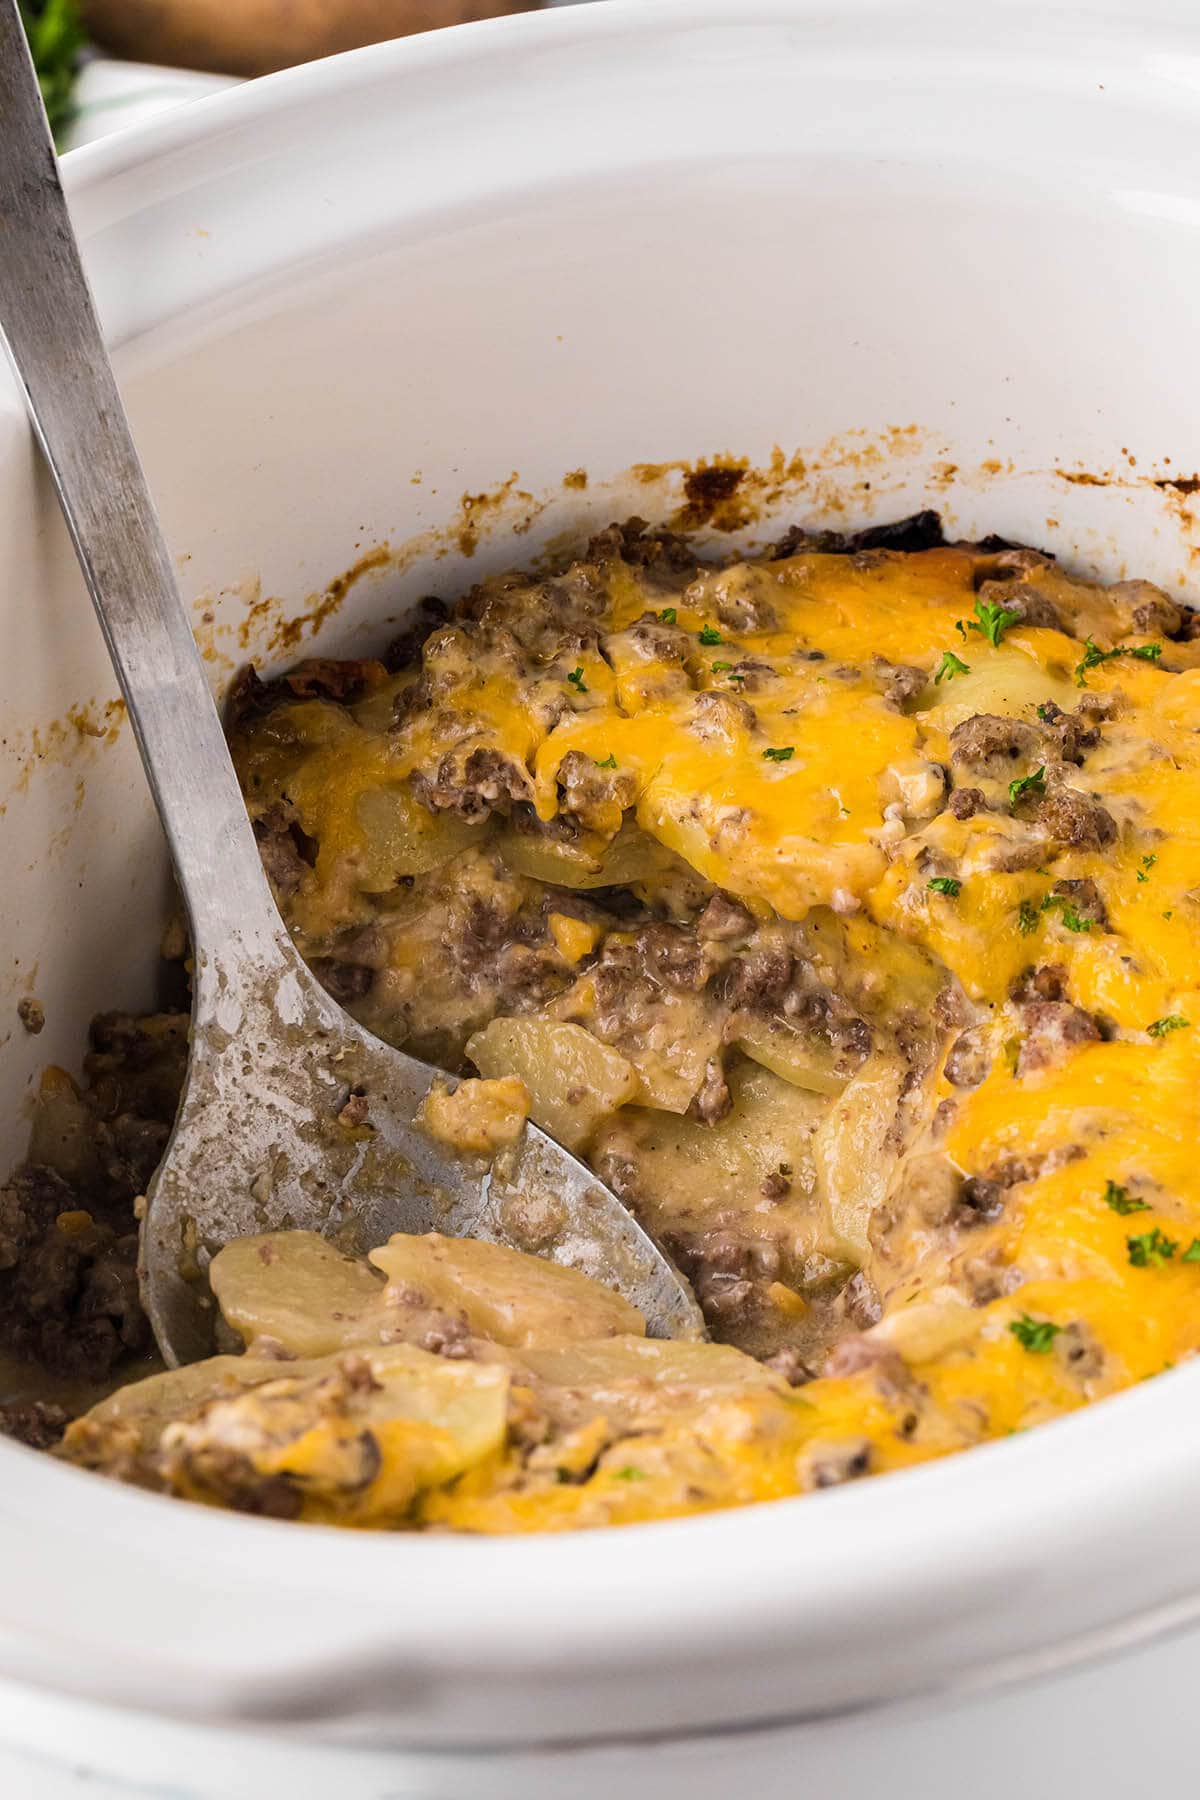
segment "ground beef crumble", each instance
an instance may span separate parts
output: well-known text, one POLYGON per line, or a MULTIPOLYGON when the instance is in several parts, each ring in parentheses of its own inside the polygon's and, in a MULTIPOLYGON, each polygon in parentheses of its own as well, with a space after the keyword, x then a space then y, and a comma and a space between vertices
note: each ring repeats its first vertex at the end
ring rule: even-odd
MULTIPOLYGON (((145 1019, 110 1013, 94 1021, 83 1086, 78 1089, 56 1071, 45 1089, 33 1136, 34 1159, 18 1167, 0 1190, 0 1352, 73 1383, 105 1385, 125 1358, 148 1351, 152 1343, 137 1288, 137 1223, 133 1208, 163 1154, 184 1072, 187 1020, 181 1015, 155 1015, 145 1019)), ((39 1402, 12 1402, 0 1407, 0 1430, 43 1447, 59 1435, 67 1417, 39 1402)))

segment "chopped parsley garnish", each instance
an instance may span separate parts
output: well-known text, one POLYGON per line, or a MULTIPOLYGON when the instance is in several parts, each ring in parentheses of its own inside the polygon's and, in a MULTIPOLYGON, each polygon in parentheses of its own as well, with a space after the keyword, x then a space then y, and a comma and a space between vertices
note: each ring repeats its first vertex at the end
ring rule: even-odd
POLYGON ((580 666, 568 673, 567 678, 568 683, 581 695, 588 691, 583 675, 582 667, 580 666))
POLYGON ((1029 935, 1037 928, 1038 920, 1038 910, 1029 899, 1023 899, 1019 904, 1017 921, 1019 930, 1022 935, 1029 935))
POLYGON ((608 757, 602 760, 595 758, 595 766, 600 769, 617 769, 617 760, 614 753, 610 753, 608 757))
POLYGON ((1183 1253, 1180 1260, 1185 1263, 1200 1263, 1200 1238, 1194 1238, 1183 1253))
POLYGON ((1107 651, 1100 649, 1090 636, 1086 639, 1084 655, 1074 670, 1077 686, 1086 687, 1086 674, 1092 669, 1104 663, 1125 656, 1130 656, 1146 661, 1157 661, 1162 653, 1162 644, 1150 643, 1134 647, 1117 647, 1107 651))
POLYGON ((1025 796, 1039 798, 1046 794, 1045 769, 1044 765, 1029 775, 1015 779, 1009 783, 1010 806, 1015 807, 1025 796))
POLYGON ((1167 1015, 1152 1022, 1146 1028, 1149 1035, 1155 1038, 1162 1038, 1170 1033, 1188 1026, 1189 1020, 1181 1014, 1167 1015))
POLYGON ((1118 1215, 1125 1216, 1150 1209, 1147 1202, 1129 1194, 1127 1187, 1118 1184, 1111 1179, 1107 1181, 1103 1198, 1107 1206, 1118 1215))
POLYGON ((701 629, 699 633, 699 642, 706 647, 722 644, 723 640, 719 631, 713 626, 706 624, 701 629))
POLYGON ((673 607, 669 607, 661 610, 658 616, 660 621, 669 625, 674 625, 677 620, 677 609, 673 607))
POLYGON ((957 897, 961 890, 962 884, 960 879, 949 877, 936 877, 929 880, 927 884, 929 889, 951 898, 957 897))
POLYGON ((732 670, 733 665, 726 661, 716 661, 711 664, 711 669, 712 673, 717 674, 726 673, 732 670))
POLYGON ((945 651, 934 677, 935 686, 944 679, 951 680, 957 675, 970 673, 970 666, 951 651, 945 651))
POLYGON ((1086 674, 1092 669, 1108 661, 1119 657, 1121 653, 1119 649, 1104 651, 1100 649, 1089 635, 1085 643, 1085 652, 1075 669, 1076 686, 1086 687, 1086 674))
POLYGON ((616 1478, 626 1481, 640 1480, 645 1478, 645 1472, 631 1465, 627 1465, 615 1471, 616 1478))
POLYGON ((1046 1354, 1052 1349, 1053 1341, 1061 1332, 1063 1328, 1049 1320, 1036 1320, 1026 1312, 1009 1322, 1009 1330, 1028 1353, 1040 1355, 1046 1354))
POLYGON ((985 602, 977 599, 975 603, 976 619, 966 622, 966 629, 977 632, 993 647, 998 647, 1002 637, 1009 627, 1020 621, 1020 614, 992 602, 985 602))
POLYGON ((1174 1256, 1178 1248, 1177 1242, 1167 1237, 1157 1226, 1150 1231, 1139 1235, 1126 1237, 1130 1265, 1141 1268, 1162 1267, 1174 1256))
POLYGON ((775 762, 785 762, 791 760, 794 754, 794 745, 774 748, 769 748, 763 751, 762 755, 764 760, 775 762))
POLYGON ((1141 867, 1136 873, 1137 882, 1142 883, 1149 880, 1148 871, 1153 868, 1157 861, 1157 857, 1154 853, 1141 857, 1141 867))
POLYGON ((1052 703, 1046 702, 1038 704, 1036 710, 1038 719, 1044 723, 1051 723, 1052 716, 1050 709, 1052 703))

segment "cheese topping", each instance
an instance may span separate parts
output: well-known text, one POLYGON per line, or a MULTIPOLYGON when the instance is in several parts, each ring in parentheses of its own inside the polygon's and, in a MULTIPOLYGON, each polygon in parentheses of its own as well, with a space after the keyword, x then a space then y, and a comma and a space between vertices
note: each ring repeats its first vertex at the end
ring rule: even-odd
MULTIPOLYGON (((509 1432, 444 1480, 432 1455, 393 1482, 390 1521, 502 1532, 627 1521, 775 1497, 917 1462, 1031 1426, 1171 1367, 1200 1345, 1200 973, 1200 636, 1174 602, 1143 581, 1096 587, 1031 551, 942 544, 906 551, 792 536, 785 555, 715 567, 637 524, 603 534, 584 559, 543 580, 512 575, 477 588, 425 642, 419 664, 308 665, 274 688, 243 693, 232 733, 235 756, 277 894, 305 956, 364 1024, 457 1072, 521 1080, 532 1117, 588 1157, 690 1274, 718 1345, 569 1340, 551 1309, 501 1343, 474 1328, 444 1266, 433 1324, 426 1294, 392 1306, 392 1336, 508 1371, 509 1432)), ((329 1346, 330 1356, 381 1337, 375 1322, 329 1346)), ((222 1417, 210 1404, 197 1440, 208 1444, 222 1417)), ((337 1516, 339 1501, 311 1501, 312 1516, 337 1516)))

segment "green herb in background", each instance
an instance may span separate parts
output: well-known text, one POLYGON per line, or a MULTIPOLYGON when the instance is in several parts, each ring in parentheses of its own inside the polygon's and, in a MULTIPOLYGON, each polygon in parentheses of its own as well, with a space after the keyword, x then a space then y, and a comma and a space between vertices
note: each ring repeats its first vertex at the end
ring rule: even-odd
POLYGON ((29 43, 42 95, 55 141, 61 148, 61 138, 76 117, 74 94, 80 56, 87 42, 75 0, 20 0, 19 10, 29 43))

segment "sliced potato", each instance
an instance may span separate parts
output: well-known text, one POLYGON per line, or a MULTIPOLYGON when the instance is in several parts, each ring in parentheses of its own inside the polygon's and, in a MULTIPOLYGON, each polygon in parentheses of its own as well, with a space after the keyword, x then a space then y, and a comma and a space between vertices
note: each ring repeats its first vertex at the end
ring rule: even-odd
POLYGON ((610 1337, 619 1334, 643 1335, 646 1326, 641 1313, 615 1292, 575 1270, 500 1245, 472 1239, 452 1239, 433 1232, 423 1236, 396 1234, 385 1246, 370 1252, 370 1261, 386 1275, 389 1284, 420 1293, 431 1306, 465 1317, 471 1331, 503 1345, 522 1347, 546 1341, 610 1337))
POLYGON ((618 1054, 634 1071, 637 1078, 636 1098, 639 1104, 681 1114, 686 1112, 708 1076, 710 1065, 722 1053, 725 1016, 704 992, 683 992, 664 985, 654 991, 651 1003, 637 1005, 627 1018, 620 1013, 602 1021, 598 1011, 595 981, 591 970, 585 970, 570 989, 547 1006, 544 1015, 583 1028, 618 1054))
POLYGON ((506 866, 514 873, 554 885, 581 890, 606 886, 623 886, 654 878, 670 862, 666 852, 628 818, 614 838, 608 841, 593 833, 582 833, 577 840, 562 840, 546 835, 505 830, 498 841, 506 866))
POLYGON ((874 1328, 873 1337, 894 1347, 910 1367, 932 1361, 979 1335, 984 1315, 964 1297, 950 1291, 946 1298, 932 1299, 903 1307, 886 1318, 874 1328))
POLYGON ((814 1042, 811 1036, 797 1031, 781 1019, 751 1019, 745 1025, 735 1044, 744 1054, 793 1085, 813 1093, 830 1096, 841 1092, 849 1079, 834 1068, 834 1056, 829 1047, 814 1042))
POLYGON ((788 1384, 779 1374, 730 1345, 617 1336, 606 1340, 523 1350, 518 1363, 529 1371, 555 1422, 568 1425, 602 1414, 613 1429, 623 1430, 687 1413, 712 1400, 753 1390, 789 1394, 788 1384))
POLYGON ((733 1104, 728 1116, 712 1124, 637 1107, 621 1113, 598 1136, 592 1158, 611 1157, 634 1165, 641 1221, 656 1235, 702 1233, 737 1218, 739 1234, 786 1246, 789 1259, 836 1253, 817 1197, 812 1138, 830 1103, 826 1098, 794 1087, 754 1062, 734 1060, 728 1074, 733 1104), (765 1198, 762 1184, 786 1170, 787 1194, 776 1201, 765 1198))
POLYGON ((173 1420, 188 1415, 217 1396, 239 1393, 248 1387, 277 1377, 284 1367, 298 1368, 312 1365, 288 1365, 273 1357, 221 1355, 122 1385, 70 1424, 56 1454, 89 1467, 121 1473, 116 1463, 123 1458, 135 1459, 156 1449, 164 1427, 173 1420))
POLYGON ((499 1365, 447 1360, 406 1345, 376 1346, 347 1355, 291 1362, 251 1357, 217 1357, 125 1387, 72 1424, 59 1451, 67 1460, 210 1503, 278 1511, 312 1520, 365 1525, 397 1521, 422 1489, 450 1480, 501 1447, 506 1435, 508 1372, 499 1365))
POLYGON ((722 1021, 701 996, 663 992, 659 1009, 660 1019, 649 1028, 640 1044, 633 1042, 633 1032, 627 1033, 622 1043, 638 1076, 638 1101, 645 1106, 681 1115, 686 1113, 703 1085, 711 1062, 719 1056, 722 1043, 722 1021))
POLYGON ((1040 703, 1051 700, 1068 710, 1073 708, 1078 697, 1070 673, 1064 668, 1062 676, 1051 675, 1043 665, 1015 645, 1003 644, 993 650, 980 636, 966 646, 957 645, 969 667, 969 672, 925 689, 921 700, 929 710, 928 716, 947 731, 977 713, 1030 717, 1040 703))
POLYGON ((318 750, 341 744, 358 735, 358 727, 348 710, 336 701, 322 698, 290 700, 259 717, 249 719, 239 729, 239 734, 251 751, 284 751, 294 756, 297 749, 318 750))
POLYGON ((671 867, 674 860, 665 848, 643 832, 631 817, 627 817, 620 830, 609 846, 603 858, 601 867, 602 885, 630 886, 643 881, 652 881, 671 867))
POLYGON ((489 834, 487 825, 472 825, 450 813, 432 814, 415 800, 406 782, 368 787, 359 792, 356 804, 357 818, 365 834, 365 844, 357 863, 357 884, 366 892, 388 892, 401 878, 428 872, 474 844, 480 843, 489 834))
MULTIPOLYGON (((648 784, 638 804, 638 818, 644 830, 692 868, 700 878, 760 910, 765 907, 787 920, 801 920, 815 906, 829 905, 837 894, 863 895, 880 879, 886 866, 885 854, 871 842, 831 842, 800 830, 786 817, 771 824, 768 814, 742 798, 741 785, 731 788, 739 804, 722 804, 700 785, 695 770, 665 764, 648 784)), ((714 768, 713 780, 724 780, 714 768)))
POLYGON ((258 1338, 270 1338, 291 1355, 308 1358, 324 1356, 352 1344, 378 1342, 386 1285, 365 1262, 352 1259, 314 1232, 293 1230, 242 1237, 225 1245, 211 1262, 210 1281, 224 1319, 250 1346, 258 1338))
POLYGON ((899 1157, 899 1146, 888 1139, 896 1119, 900 1088, 900 1072, 894 1065, 871 1063, 849 1083, 833 1104, 813 1140, 815 1163, 832 1233, 844 1254, 860 1266, 870 1254, 869 1227, 873 1214, 886 1197, 899 1157))
POLYGON ((498 1018, 468 1040, 466 1052, 485 1077, 517 1076, 529 1093, 529 1112, 536 1123, 569 1149, 578 1151, 590 1141, 602 1121, 638 1094, 638 1078, 631 1064, 615 1050, 603 1044, 579 1025, 538 1018, 498 1018))

